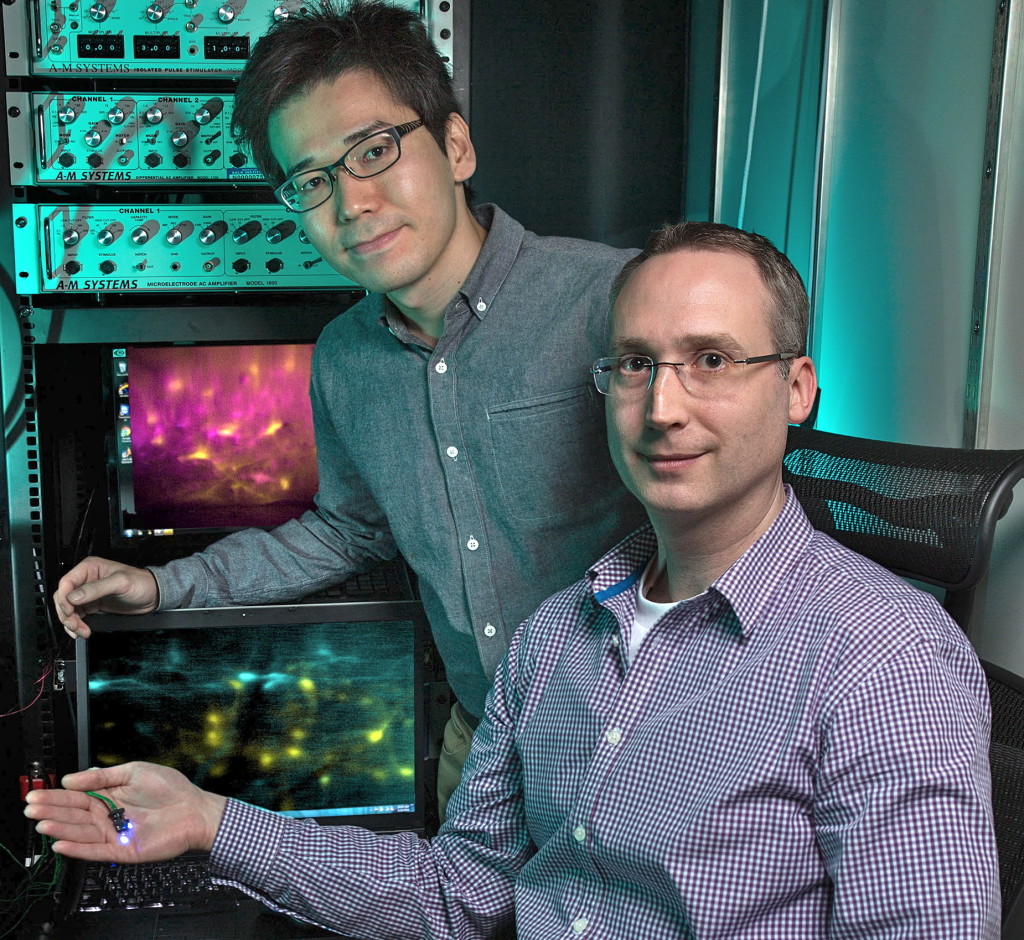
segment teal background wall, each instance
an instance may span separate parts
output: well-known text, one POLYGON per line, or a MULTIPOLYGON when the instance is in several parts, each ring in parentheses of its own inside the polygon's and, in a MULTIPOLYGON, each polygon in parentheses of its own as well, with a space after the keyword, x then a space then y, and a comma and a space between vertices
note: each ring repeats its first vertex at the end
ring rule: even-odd
MULTIPOLYGON (((982 447, 1024 448, 1024 66, 1021 65, 1022 0, 696 0, 694 41, 717 43, 716 127, 711 157, 690 136, 687 209, 694 217, 709 217, 761 232, 785 250, 805 278, 812 296, 811 351, 817 363, 822 391, 817 427, 876 439, 962 447, 968 413, 970 360, 978 249, 991 252, 991 268, 977 275, 987 289, 976 444, 982 447), (994 225, 979 238, 979 219, 987 218, 985 149, 997 18, 1008 31, 994 225), (705 191, 693 188, 708 161, 713 175, 705 191), (701 216, 702 200, 709 194, 709 215, 701 216)), ((982 655, 1024 674, 1024 487, 1001 527, 987 583, 980 589, 971 636, 982 655)), ((708 50, 690 55, 694 67, 714 59, 708 50)))

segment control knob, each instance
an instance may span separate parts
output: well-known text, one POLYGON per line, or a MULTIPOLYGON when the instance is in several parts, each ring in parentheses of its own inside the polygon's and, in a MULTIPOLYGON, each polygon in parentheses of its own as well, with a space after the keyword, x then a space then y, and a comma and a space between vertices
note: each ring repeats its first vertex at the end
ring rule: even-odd
POLYGON ((146 110, 145 119, 149 124, 159 124, 163 119, 163 113, 161 109, 155 105, 146 110))
POLYGON ((230 4, 224 4, 218 9, 217 14, 219 20, 225 24, 230 24, 235 19, 236 15, 235 11, 230 4))
POLYGON ((277 244, 279 243, 294 233, 297 227, 295 222, 290 220, 286 220, 279 223, 268 230, 266 234, 267 241, 271 244, 277 244))
POLYGON ((91 148, 95 148, 102 144, 106 135, 96 128, 93 128, 86 133, 84 137, 85 144, 91 148))
POLYGON ((171 143, 177 148, 185 147, 190 142, 190 136, 185 130, 177 130, 171 134, 171 143))
POLYGON ((104 247, 108 247, 121 237, 124 231, 124 227, 122 223, 116 221, 112 221, 98 234, 97 239, 100 245, 104 247))
POLYGON ((154 220, 148 220, 147 222, 133 230, 130 237, 133 243, 137 245, 145 245, 157 231, 159 227, 158 223, 154 220))
POLYGON ((211 245, 223 237, 227 230, 227 224, 223 221, 214 221, 199 234, 199 241, 205 246, 211 245))
POLYGON ((261 223, 255 220, 252 220, 239 227, 232 233, 232 237, 236 244, 242 245, 246 243, 259 234, 262 229, 261 223))
POLYGON ((74 122, 77 118, 79 114, 79 110, 70 103, 60 107, 57 112, 57 117, 59 122, 66 125, 74 122))
POLYGON ((113 106, 108 112, 106 120, 112 125, 120 125, 126 120, 127 116, 126 112, 120 106, 113 106))
POLYGON ((220 114, 223 108, 223 100, 215 97, 208 101, 195 112, 194 119, 197 124, 202 125, 207 124, 220 114))
POLYGON ((157 23, 161 22, 164 18, 166 14, 166 9, 161 3, 152 3, 146 10, 145 16, 150 22, 157 23))
POLYGON ((194 229, 194 225, 191 221, 183 220, 176 225, 167 233, 166 238, 167 243, 173 246, 180 244, 183 240, 191 235, 194 229))
POLYGON ((110 11, 106 5, 101 2, 96 2, 89 7, 88 12, 90 18, 96 22, 102 22, 107 19, 110 11))
POLYGON ((68 228, 63 235, 63 242, 68 247, 76 246, 79 242, 81 237, 81 232, 74 228, 68 228))

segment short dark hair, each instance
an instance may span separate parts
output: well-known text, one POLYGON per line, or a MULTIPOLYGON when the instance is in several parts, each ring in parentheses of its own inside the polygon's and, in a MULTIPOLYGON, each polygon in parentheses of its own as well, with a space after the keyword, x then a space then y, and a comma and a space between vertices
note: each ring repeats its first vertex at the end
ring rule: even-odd
MULTIPOLYGON (((794 352, 804 356, 808 329, 809 301, 803 280, 790 261, 770 240, 759 234, 738 229, 722 223, 694 221, 667 224, 651 234, 642 252, 626 263, 612 285, 611 298, 614 303, 635 271, 649 258, 677 251, 710 251, 733 252, 750 258, 754 261, 772 300, 771 308, 768 312, 769 325, 777 352, 794 352)), ((782 374, 789 374, 788 361, 779 363, 782 374)))
POLYGON ((309 0, 298 13, 277 22, 257 43, 241 74, 235 92, 232 131, 238 142, 248 145, 258 169, 276 185, 285 179, 269 147, 269 117, 293 98, 348 71, 363 70, 374 73, 395 100, 413 109, 445 153, 445 134, 450 114, 461 112, 445 62, 431 40, 420 17, 411 11, 373 0, 353 0, 347 5, 338 0, 309 0))

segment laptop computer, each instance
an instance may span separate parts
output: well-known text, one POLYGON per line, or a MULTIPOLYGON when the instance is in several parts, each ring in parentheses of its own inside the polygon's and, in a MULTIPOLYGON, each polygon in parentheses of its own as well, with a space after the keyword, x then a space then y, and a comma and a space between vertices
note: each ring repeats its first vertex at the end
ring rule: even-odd
MULTIPOLYGON (((75 681, 79 768, 145 760, 177 767, 198 786, 297 818, 312 818, 325 825, 354 824, 379 832, 426 831, 426 758, 428 753, 424 664, 429 648, 428 630, 419 602, 404 601, 176 610, 139 617, 93 616, 91 639, 77 643, 75 681)), ((282 917, 237 891, 197 890, 194 898, 164 898, 165 886, 152 886, 147 866, 103 866, 75 864, 67 897, 68 914, 55 936, 78 939, 204 938, 319 937, 328 934, 282 917)), ((187 859, 203 879, 205 859, 187 859)))

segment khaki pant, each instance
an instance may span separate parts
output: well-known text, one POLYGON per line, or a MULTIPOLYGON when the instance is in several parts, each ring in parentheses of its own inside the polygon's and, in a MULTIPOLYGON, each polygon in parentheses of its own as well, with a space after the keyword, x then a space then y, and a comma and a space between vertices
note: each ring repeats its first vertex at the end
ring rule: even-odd
POLYGON ((439 821, 444 823, 448 801, 459 783, 463 766, 469 753, 474 731, 472 720, 457 701, 452 706, 450 717, 445 726, 443 744, 438 763, 437 786, 439 821))

